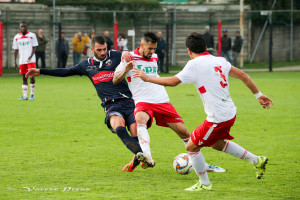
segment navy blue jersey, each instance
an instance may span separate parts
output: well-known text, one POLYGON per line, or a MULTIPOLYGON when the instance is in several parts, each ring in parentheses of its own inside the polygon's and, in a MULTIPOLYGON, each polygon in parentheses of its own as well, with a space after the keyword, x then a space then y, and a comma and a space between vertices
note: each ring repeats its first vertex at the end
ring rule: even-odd
POLYGON ((64 69, 65 68, 51 69, 40 69, 40 73, 48 75, 66 77, 64 76, 79 75, 85 75, 90 79, 94 86, 96 90, 98 95, 102 102, 102 106, 104 107, 106 103, 116 99, 127 98, 132 99, 132 95, 128 87, 126 80, 124 79, 118 84, 114 85, 112 81, 116 67, 118 66, 121 60, 121 51, 109 51, 105 60, 101 61, 91 58, 85 60, 70 68, 64 69))

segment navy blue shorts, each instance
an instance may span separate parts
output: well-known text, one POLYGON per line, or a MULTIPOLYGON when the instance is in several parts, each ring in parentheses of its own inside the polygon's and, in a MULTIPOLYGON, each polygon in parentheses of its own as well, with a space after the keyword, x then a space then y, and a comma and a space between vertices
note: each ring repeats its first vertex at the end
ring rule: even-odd
POLYGON ((128 131, 131 124, 135 123, 134 116, 134 111, 135 107, 134 102, 132 99, 128 99, 124 98, 123 99, 119 99, 111 101, 107 103, 106 102, 104 107, 106 115, 105 122, 105 123, 110 130, 114 133, 116 132, 112 129, 110 122, 110 117, 114 115, 120 116, 124 118, 128 131))

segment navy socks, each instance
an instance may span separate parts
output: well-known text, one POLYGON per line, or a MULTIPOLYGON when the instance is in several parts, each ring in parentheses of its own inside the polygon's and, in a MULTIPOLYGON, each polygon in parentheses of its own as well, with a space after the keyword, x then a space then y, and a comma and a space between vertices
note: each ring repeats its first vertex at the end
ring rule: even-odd
POLYGON ((126 147, 133 153, 135 154, 139 152, 142 152, 142 150, 139 144, 138 139, 137 137, 131 137, 128 133, 125 127, 120 126, 116 128, 116 132, 118 136, 126 147))

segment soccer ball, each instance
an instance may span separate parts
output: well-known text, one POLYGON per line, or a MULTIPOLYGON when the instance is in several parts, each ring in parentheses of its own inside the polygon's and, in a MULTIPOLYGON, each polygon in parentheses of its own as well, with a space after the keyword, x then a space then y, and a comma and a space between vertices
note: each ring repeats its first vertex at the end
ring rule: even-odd
POLYGON ((177 155, 174 160, 173 162, 173 166, 177 173, 182 174, 188 174, 193 171, 192 165, 190 161, 190 159, 187 153, 182 153, 178 155, 177 155))

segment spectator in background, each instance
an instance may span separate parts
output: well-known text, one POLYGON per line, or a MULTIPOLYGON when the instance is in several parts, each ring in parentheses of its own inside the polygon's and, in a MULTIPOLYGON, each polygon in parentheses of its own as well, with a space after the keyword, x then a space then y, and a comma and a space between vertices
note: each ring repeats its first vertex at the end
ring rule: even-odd
POLYGON ((37 38, 38 44, 39 44, 36 49, 35 56, 36 54, 36 67, 39 68, 38 65, 39 58, 41 58, 42 69, 43 68, 47 67, 45 65, 45 53, 46 45, 48 42, 48 41, 43 34, 43 29, 39 28, 41 29, 38 29, 37 38))
POLYGON ((235 37, 234 43, 232 49, 232 54, 233 60, 232 65, 237 67, 238 65, 238 58, 240 54, 242 48, 243 40, 241 36, 240 37, 240 33, 241 32, 237 31, 235 33, 236 39, 235 37))
POLYGON ((224 57, 226 56, 224 55, 226 55, 230 63, 232 63, 232 58, 230 53, 231 47, 231 38, 227 36, 227 31, 228 33, 227 29, 223 29, 223 35, 221 39, 221 56, 224 57))
POLYGON ((164 64, 164 58, 165 54, 166 44, 163 38, 162 37, 162 32, 158 31, 160 32, 157 32, 157 39, 158 37, 157 44, 157 48, 155 52, 158 56, 158 62, 159 68, 161 73, 164 73, 164 68, 163 70, 164 64))
POLYGON ((123 51, 128 51, 127 44, 128 40, 126 39, 124 34, 120 33, 117 40, 118 44, 117 43, 118 47, 118 50, 123 51))
POLYGON ((76 33, 75 32, 75 36, 72 41, 73 47, 73 58, 74 66, 80 62, 80 59, 84 45, 90 43, 90 41, 86 33, 85 32, 84 37, 82 37, 82 33, 80 32, 76 33))
POLYGON ((107 49, 108 51, 112 49, 114 49, 114 44, 110 37, 109 36, 109 31, 104 31, 104 36, 106 40, 107 45, 107 49))
POLYGON ((68 60, 69 48, 69 44, 67 40, 65 39, 65 35, 62 31, 61 36, 61 41, 60 45, 58 39, 56 42, 56 57, 60 58, 58 59, 57 68, 66 68, 67 58, 68 60), (60 50, 59 48, 60 47, 60 50))
POLYGON ((205 33, 203 35, 204 39, 206 43, 207 48, 207 52, 210 52, 208 53, 213 54, 214 44, 214 38, 212 34, 210 34, 210 26, 205 26, 205 33))
POLYGON ((91 48, 92 48, 92 39, 94 38, 95 34, 96 33, 92 32, 89 34, 90 43, 87 45, 86 46, 88 47, 87 52, 87 58, 92 57, 94 56, 93 52, 91 48))

